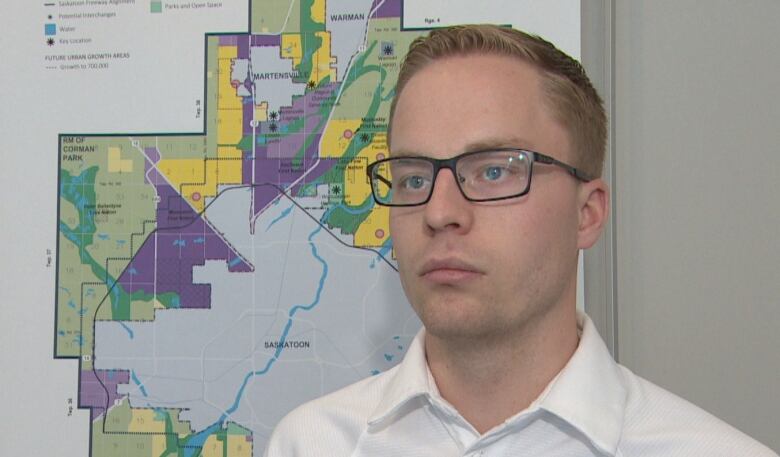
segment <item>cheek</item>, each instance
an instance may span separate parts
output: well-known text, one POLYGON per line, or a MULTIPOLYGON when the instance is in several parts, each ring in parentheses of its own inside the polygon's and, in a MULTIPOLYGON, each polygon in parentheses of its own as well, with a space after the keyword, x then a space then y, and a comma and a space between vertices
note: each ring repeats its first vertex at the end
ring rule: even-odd
POLYGON ((532 235, 533 244, 525 247, 532 259, 530 269, 526 274, 530 283, 528 288, 535 289, 534 293, 539 294, 538 298, 544 301, 555 300, 554 296, 563 289, 575 273, 578 254, 577 243, 577 222, 576 211, 564 204, 550 205, 542 212, 532 228, 536 235, 532 235))
MULTIPOLYGON (((484 244, 492 246, 492 254, 501 275, 514 286, 520 286, 519 282, 544 280, 544 274, 554 274, 560 263, 577 254, 576 243, 576 217, 571 216, 571 210, 553 205, 543 205, 535 208, 527 207, 522 211, 509 212, 506 216, 496 220, 487 227, 484 239, 493 241, 484 244)), ((524 287, 530 287, 527 282, 524 287)))
POLYGON ((412 215, 402 208, 391 208, 389 222, 390 236, 392 239, 394 253, 399 264, 406 264, 409 259, 406 253, 411 253, 415 252, 415 228, 412 215))
MULTIPOLYGON (((530 229, 537 233, 534 236, 542 243, 559 248, 569 249, 576 245, 578 226, 578 221, 576 191, 572 188, 572 183, 561 183, 554 181, 544 189, 550 192, 537 194, 538 199, 534 203, 535 209, 529 212, 528 222, 531 224, 530 229), (558 184, 557 188, 554 184, 558 184)), ((570 180, 569 176, 555 177, 559 180, 563 179, 570 180)))
POLYGON ((414 257, 419 254, 420 250, 418 246, 420 242, 420 238, 414 235, 415 232, 412 219, 408 214, 404 215, 404 209, 391 208, 389 225, 391 238, 393 243, 393 253, 399 268, 399 277, 402 287, 407 298, 415 311, 420 312, 418 305, 420 301, 417 284, 414 273, 414 257))

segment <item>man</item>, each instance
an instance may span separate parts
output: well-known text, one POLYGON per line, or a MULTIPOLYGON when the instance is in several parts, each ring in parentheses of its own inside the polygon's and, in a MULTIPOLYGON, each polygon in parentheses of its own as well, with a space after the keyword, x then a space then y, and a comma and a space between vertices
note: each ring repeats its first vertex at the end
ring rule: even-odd
POLYGON ((401 70, 391 111, 389 135, 390 157, 368 166, 376 203, 391 206, 391 232, 404 291, 424 325, 399 366, 300 407, 282 421, 271 438, 266 456, 506 456, 777 456, 773 452, 700 409, 642 379, 613 361, 589 318, 575 309, 578 251, 594 245, 608 216, 608 189, 600 176, 606 140, 606 119, 601 100, 578 63, 538 37, 503 28, 483 25, 439 29, 414 42, 401 70))

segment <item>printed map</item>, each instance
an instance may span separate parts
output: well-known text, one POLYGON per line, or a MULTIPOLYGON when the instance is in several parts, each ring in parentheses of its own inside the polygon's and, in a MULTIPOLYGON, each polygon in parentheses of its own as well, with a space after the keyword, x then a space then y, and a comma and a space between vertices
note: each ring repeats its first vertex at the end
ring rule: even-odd
MULTIPOLYGON (((397 363, 420 325, 403 296, 393 258, 386 208, 374 206, 365 172, 367 163, 387 155, 385 130, 399 63, 410 42, 424 31, 403 28, 402 0, 266 0, 249 4, 250 34, 210 34, 205 37, 204 102, 197 107, 205 125, 202 134, 155 132, 136 134, 62 133, 59 138, 58 231, 55 340, 55 357, 79 359, 78 408, 90 410, 91 456, 260 456, 276 422, 298 404, 387 369, 397 363)), ((176 84, 177 75, 160 75, 170 84, 176 84)))

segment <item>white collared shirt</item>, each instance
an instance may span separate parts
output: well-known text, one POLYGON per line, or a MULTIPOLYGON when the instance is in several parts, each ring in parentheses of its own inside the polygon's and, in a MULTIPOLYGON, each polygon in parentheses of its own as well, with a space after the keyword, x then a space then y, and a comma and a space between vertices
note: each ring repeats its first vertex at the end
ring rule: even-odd
POLYGON ((417 335, 401 363, 389 371, 362 381, 298 407, 280 422, 272 435, 265 453, 266 457, 339 456, 364 457, 401 456, 407 457, 424 456, 536 456, 574 457, 593 456, 642 457, 779 457, 774 452, 701 409, 639 377, 626 368, 615 363, 590 319, 585 314, 577 314, 581 337, 578 347, 568 363, 531 405, 500 425, 481 435, 440 395, 427 365, 424 348, 424 329, 417 335))

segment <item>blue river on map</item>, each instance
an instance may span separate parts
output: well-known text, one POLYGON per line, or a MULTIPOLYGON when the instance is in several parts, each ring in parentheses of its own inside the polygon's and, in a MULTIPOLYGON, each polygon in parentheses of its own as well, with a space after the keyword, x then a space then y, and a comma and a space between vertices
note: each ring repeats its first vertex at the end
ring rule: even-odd
POLYGON ((134 333, 130 327, 128 325, 121 321, 118 321, 119 323, 126 331, 127 332, 130 339, 134 339, 134 333))
POLYGON ((131 370, 131 377, 133 381, 138 387, 143 396, 146 397, 148 396, 144 385, 143 384, 136 375, 134 370, 131 370))
MULTIPOLYGON (((274 225, 281 220, 288 216, 291 212, 294 206, 290 205, 289 207, 282 211, 282 213, 270 222, 267 227, 266 230, 267 231, 274 225)), ((278 199, 277 202, 279 201, 278 199)))
POLYGON ((274 355, 269 359, 264 368, 260 370, 249 372, 245 377, 242 384, 238 390, 234 403, 227 409, 215 423, 194 435, 188 441, 184 453, 184 457, 190 457, 201 450, 203 444, 209 435, 220 429, 226 418, 238 409, 246 387, 250 379, 255 376, 262 376, 268 372, 281 355, 284 349, 284 344, 293 324, 293 317, 300 311, 310 311, 319 304, 322 290, 325 284, 329 270, 327 262, 318 254, 317 248, 312 239, 323 229, 319 225, 307 236, 312 255, 322 266, 322 271, 314 299, 310 304, 293 306, 288 313, 288 320, 284 328, 274 355))

